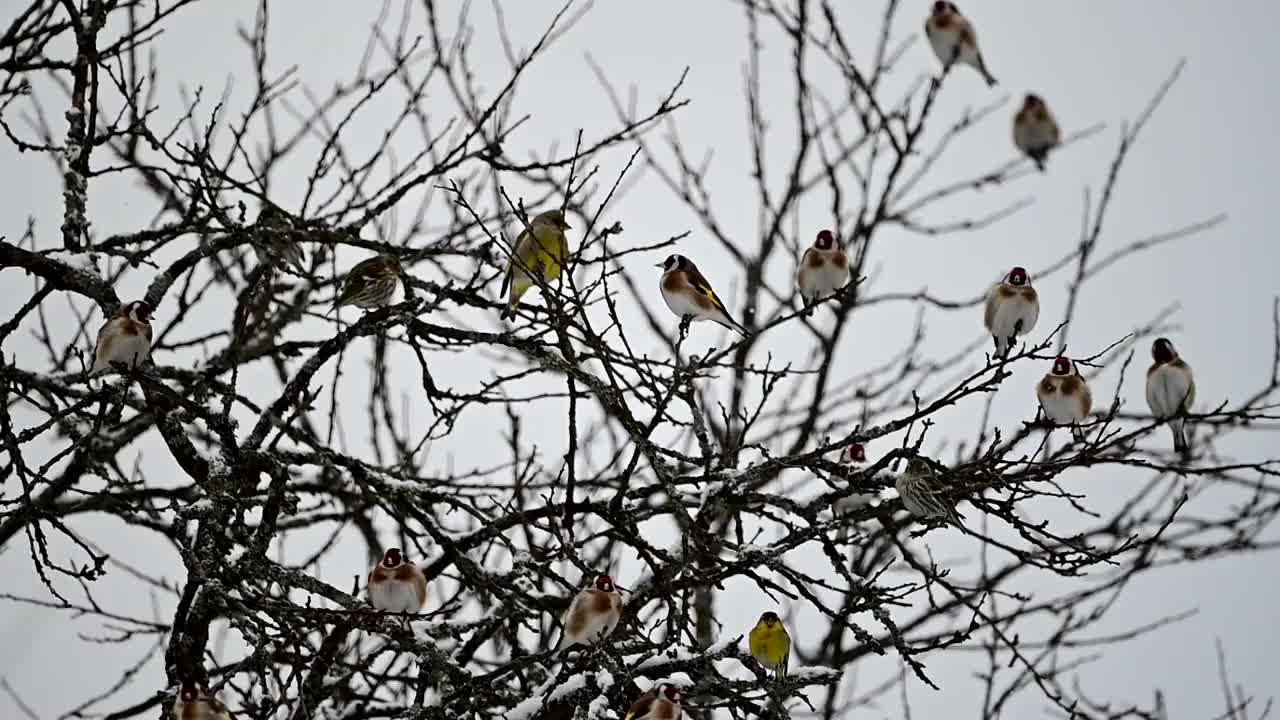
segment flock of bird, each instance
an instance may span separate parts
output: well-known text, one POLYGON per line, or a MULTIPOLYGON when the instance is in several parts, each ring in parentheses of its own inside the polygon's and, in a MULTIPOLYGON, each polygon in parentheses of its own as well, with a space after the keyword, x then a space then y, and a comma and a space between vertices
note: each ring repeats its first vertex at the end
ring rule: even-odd
MULTIPOLYGON (((560 275, 569 253, 564 212, 557 209, 536 214, 518 236, 499 290, 508 297, 501 317, 512 319, 523 296, 536 285, 546 292, 560 275)), ((1039 297, 1025 268, 1013 267, 987 294, 983 324, 994 340, 996 360, 1004 361, 1020 337, 1034 330, 1040 311, 1039 297)), ((1196 394, 1192 372, 1167 338, 1157 338, 1152 347, 1153 364, 1147 372, 1146 396, 1153 415, 1171 426, 1176 451, 1187 452, 1184 421, 1196 394)), ((747 336, 750 332, 732 316, 692 259, 675 253, 661 263, 660 293, 670 311, 684 321, 712 321, 747 336)), ((93 371, 142 364, 151 353, 153 307, 142 300, 123 304, 98 332, 93 371)), ((623 598, 609 576, 602 575, 575 596, 562 620, 561 649, 597 643, 610 635, 623 615, 623 598)), ((796 275, 797 289, 807 310, 845 291, 851 279, 848 255, 832 232, 823 229, 801 257, 796 275)), ((1072 359, 1060 355, 1035 389, 1040 408, 1050 424, 1071 427, 1076 439, 1084 437, 1080 425, 1093 409, 1090 388, 1072 359)), ((367 591, 371 606, 389 613, 416 613, 424 606, 428 586, 422 571, 393 547, 369 573, 367 591)), ((973 27, 952 2, 934 2, 924 29, 932 47, 943 65, 961 64, 975 68, 991 86, 996 84, 982 57, 973 27)), ((383 253, 359 263, 343 278, 333 306, 378 307, 390 303, 404 271, 398 256, 383 253)), ((915 456, 894 483, 905 508, 915 516, 958 521, 954 503, 927 460, 915 456)), ((1013 143, 1043 171, 1049 152, 1060 144, 1060 129, 1043 99, 1028 93, 1013 122, 1013 143)), ((268 203, 255 223, 254 248, 260 260, 283 269, 287 263, 301 273, 303 256, 288 215, 268 203)), ((766 668, 785 678, 792 642, 777 613, 765 612, 749 636, 750 653, 766 668)), ((231 714, 205 687, 184 681, 173 707, 176 720, 225 720, 231 714)), ((677 720, 683 714, 680 689, 663 683, 636 701, 624 720, 677 720)), ((876 495, 856 494, 839 500, 834 510, 841 514, 871 502, 876 495)), ((840 453, 843 465, 866 463, 865 448, 855 442, 840 453)))

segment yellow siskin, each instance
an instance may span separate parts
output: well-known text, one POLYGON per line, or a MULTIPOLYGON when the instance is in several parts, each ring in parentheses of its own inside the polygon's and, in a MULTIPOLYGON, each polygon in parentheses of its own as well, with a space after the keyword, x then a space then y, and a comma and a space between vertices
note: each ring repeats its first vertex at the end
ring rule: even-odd
POLYGON ((400 280, 402 269, 400 259, 394 255, 382 254, 365 260, 357 264, 343 279, 340 292, 335 302, 335 307, 353 305, 367 309, 385 305, 390 301, 400 280))
POLYGON ((558 279, 568 253, 568 245, 564 231, 571 227, 565 220, 563 211, 557 209, 540 213, 531 219, 528 227, 519 234, 515 243, 514 255, 508 263, 500 293, 508 293, 508 303, 501 316, 506 319, 512 318, 522 296, 536 283, 531 273, 535 273, 546 284, 558 279))
POLYGON ((775 671, 779 680, 786 677, 791 645, 791 639, 777 614, 770 611, 762 614, 756 625, 749 633, 749 645, 752 656, 766 668, 775 671))

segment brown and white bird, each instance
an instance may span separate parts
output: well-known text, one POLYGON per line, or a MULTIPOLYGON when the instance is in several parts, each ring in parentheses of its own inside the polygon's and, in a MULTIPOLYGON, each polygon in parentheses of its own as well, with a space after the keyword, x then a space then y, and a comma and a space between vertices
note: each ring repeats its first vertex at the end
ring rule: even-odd
POLYGON ((1037 322, 1040 308, 1037 292, 1032 285, 1026 270, 1016 265, 1005 276, 1002 281, 992 286, 987 295, 984 317, 984 326, 993 336, 997 358, 1005 358, 1015 344, 1017 336, 1028 334, 1037 322))
POLYGON ((290 237, 293 226, 292 218, 278 207, 270 203, 264 203, 252 228, 253 237, 252 244, 259 261, 264 264, 270 264, 284 270, 286 263, 300 273, 304 271, 304 255, 300 245, 290 237))
POLYGON ((680 688, 667 684, 661 684, 635 701, 628 711, 623 720, 679 720, 683 715, 682 703, 683 697, 680 688))
POLYGON ((354 305, 361 308, 369 309, 388 304, 393 296, 400 281, 402 270, 401 261, 397 256, 389 254, 381 254, 358 263, 343 279, 340 292, 335 301, 335 308, 347 305, 354 305))
MULTIPOLYGON (((833 514, 839 518, 854 512, 869 505, 879 497, 878 493, 856 493, 837 499, 833 505, 833 514)), ((867 462, 864 445, 860 443, 851 443, 842 449, 839 460, 846 472, 846 476, 851 475, 867 462)), ((848 525, 842 525, 839 529, 839 540, 847 539, 849 531, 848 525)))
POLYGON ((153 333, 151 324, 153 309, 146 301, 135 301, 119 305, 114 316, 104 323, 98 332, 92 373, 111 368, 112 363, 123 363, 131 367, 140 366, 150 356, 153 333))
POLYGON ((1061 143, 1061 135, 1059 126, 1054 116, 1043 99, 1036 94, 1027 93, 1022 106, 1015 115, 1013 123, 1013 139, 1016 147, 1033 161, 1041 172, 1045 171, 1047 157, 1050 151, 1061 143))
POLYGON ((1040 405, 1047 419, 1056 425, 1070 425, 1074 436, 1077 440, 1083 440, 1084 434, 1079 425, 1089 414, 1092 408, 1092 398, 1090 389, 1074 363, 1063 355, 1055 359, 1051 372, 1045 375, 1037 387, 1037 396, 1040 405))
POLYGON ((1192 369, 1178 354, 1171 341, 1165 338, 1158 338, 1152 345, 1153 364, 1147 372, 1146 389, 1147 402, 1155 418, 1167 421, 1173 435, 1174 450, 1185 454, 1188 448, 1185 432, 1185 415, 1190 412, 1195 396, 1196 390, 1192 369))
POLYGON ((943 65, 960 64, 970 65, 979 71, 989 86, 995 86, 997 82, 987 69, 979 47, 976 31, 970 21, 962 15, 955 4, 944 0, 938 0, 932 4, 932 10, 925 24, 925 32, 936 55, 943 65))
POLYGON ((173 705, 173 714, 174 720, 233 720, 231 715, 224 704, 210 693, 207 688, 185 681, 181 687, 173 705))
POLYGON ((385 552, 382 560, 372 568, 368 576, 368 586, 367 590, 369 602, 377 609, 385 612, 410 613, 419 611, 426 601, 427 583, 424 573, 415 564, 405 558, 400 548, 389 548, 385 552))
POLYGON ((946 488, 929 461, 918 456, 910 459, 905 470, 895 481, 895 487, 905 508, 913 515, 922 519, 942 519, 957 525, 961 524, 961 517, 956 510, 956 501, 949 496, 946 488))
POLYGON ((655 266, 664 269, 660 282, 662 297, 671 311, 679 318, 688 317, 695 321, 710 320, 741 333, 744 337, 748 334, 745 328, 730 316, 726 308, 693 262, 683 255, 674 254, 655 266))
POLYGON ((592 585, 580 591, 573 599, 562 620, 563 630, 558 649, 563 650, 576 644, 593 645, 611 634, 621 619, 623 608, 623 599, 609 575, 601 575, 596 577, 592 585))
POLYGON ((849 261, 847 253, 838 243, 831 231, 823 229, 819 232, 813 244, 803 253, 797 275, 797 286, 807 308, 812 307, 817 301, 838 291, 848 284, 850 277, 849 261))

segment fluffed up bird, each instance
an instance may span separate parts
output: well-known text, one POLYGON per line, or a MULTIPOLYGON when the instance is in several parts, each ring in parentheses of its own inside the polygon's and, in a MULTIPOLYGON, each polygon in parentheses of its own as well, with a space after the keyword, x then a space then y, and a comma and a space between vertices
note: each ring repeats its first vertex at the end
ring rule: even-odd
MULTIPOLYGON (((833 505, 833 514, 839 518, 867 506, 878 498, 878 493, 854 493, 845 497, 839 498, 833 505)), ((860 443, 851 443, 841 450, 839 461, 840 465, 844 468, 846 477, 866 463, 865 447, 860 443)), ((841 526, 838 533, 840 541, 848 538, 848 524, 841 526)))
POLYGON ((791 648, 791 639, 781 620, 777 614, 771 611, 763 613, 749 634, 749 647, 753 657, 764 667, 776 673, 776 678, 780 680, 786 677, 787 673, 791 648))
POLYGON ((252 229, 252 244, 259 261, 264 264, 270 264, 280 269, 285 269, 286 262, 301 274, 304 270, 304 255, 300 245, 290 237, 293 225, 292 217, 273 204, 264 202, 252 229))
POLYGON ((551 283, 559 277, 568 252, 568 243, 564 231, 572 227, 566 222, 563 211, 556 209, 540 213, 531 219, 528 226, 517 236, 512 257, 509 261, 499 294, 508 293, 507 305, 500 315, 505 319, 512 318, 523 295, 536 284, 533 278, 538 277, 545 283, 551 283))
POLYGON ((98 332, 93 365, 90 372, 96 372, 110 368, 112 363, 123 363, 131 367, 139 366, 147 360, 151 351, 153 332, 151 324, 153 309, 146 301, 134 301, 119 305, 113 317, 104 323, 98 332))
POLYGON ((1016 343, 1017 336, 1029 334, 1037 322, 1040 308, 1037 291, 1033 288, 1026 270, 1015 265, 1002 281, 992 286, 987 295, 984 317, 984 325, 993 336, 997 358, 1005 358, 1016 343))
POLYGON ((831 231, 824 229, 818 233, 814 243, 803 253, 797 275, 797 286, 807 309, 811 307, 819 300, 836 292, 846 286, 850 279, 849 259, 846 252, 837 241, 831 231))
POLYGON ((210 693, 206 688, 184 680, 173 705, 173 716, 175 720, 232 720, 232 717, 224 704, 210 693))
POLYGON ((681 254, 674 254, 655 266, 664 269, 660 282, 662 297, 671 311, 679 318, 691 317, 693 321, 710 320, 747 336, 747 330, 730 316, 722 301, 718 298, 708 282, 691 260, 681 254))
POLYGON ((979 47, 976 31, 970 21, 962 15, 954 3, 940 0, 933 3, 931 12, 925 24, 925 32, 936 55, 943 65, 960 64, 970 65, 979 71, 989 86, 995 86, 997 82, 987 69, 979 47))
POLYGON ((1153 341, 1152 350, 1153 363, 1147 372, 1146 389, 1146 399, 1155 419, 1166 420, 1172 432, 1175 451, 1185 455, 1189 448, 1185 434, 1185 415, 1190 412, 1195 396, 1196 390, 1192 369, 1178 354, 1171 341, 1163 337, 1153 341))
POLYGON ((1024 99, 1023 105, 1015 115, 1013 123, 1013 137, 1016 147, 1033 161, 1041 172, 1045 171, 1047 157, 1050 151, 1059 145, 1061 141, 1060 128, 1054 116, 1043 99, 1036 94, 1028 93, 1024 99))
POLYGON ((924 519, 940 518, 957 525, 961 523, 961 517, 956 510, 956 503, 949 495, 929 461, 919 456, 910 459, 905 470, 895 481, 895 486, 904 506, 912 515, 924 519))
POLYGON ((577 644, 590 646, 609 636, 620 621, 623 609, 623 599, 609 575, 600 575, 595 578, 592 586, 583 589, 574 597, 562 620, 563 630, 558 649, 563 650, 577 644))
POLYGON ((367 590, 369 602, 377 609, 385 612, 406 613, 418 612, 426 601, 427 581, 423 572, 412 562, 406 559, 399 548, 389 548, 385 552, 382 560, 372 568, 368 576, 368 585, 367 590))
POLYGON ((1092 398, 1090 389, 1074 363, 1063 355, 1055 359, 1051 372, 1045 375, 1037 387, 1037 398, 1046 418, 1055 425, 1067 425, 1072 428, 1073 436, 1078 440, 1084 440, 1084 432, 1078 425, 1090 414, 1092 407, 1092 398))
POLYGON ((394 294, 401 277, 402 269, 401 261, 397 256, 389 254, 381 254, 360 262, 344 277, 339 294, 335 301, 335 309, 347 305, 353 305, 365 309, 372 309, 389 303, 394 294))
POLYGON ((683 698, 681 690, 673 685, 665 684, 660 684, 636 700, 625 715, 623 720, 678 720, 683 716, 682 702, 683 698))

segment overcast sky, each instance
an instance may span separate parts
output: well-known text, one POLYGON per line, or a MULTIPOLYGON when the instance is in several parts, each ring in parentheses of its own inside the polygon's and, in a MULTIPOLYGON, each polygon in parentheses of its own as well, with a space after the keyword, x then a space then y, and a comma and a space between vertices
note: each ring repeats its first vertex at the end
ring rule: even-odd
MULTIPOLYGON (((1084 188, 1102 186, 1124 121, 1134 118, 1180 57, 1189 60, 1185 72, 1131 155, 1106 227, 1108 247, 1224 213, 1228 221, 1206 234, 1110 270, 1082 300, 1072 345, 1095 352, 1174 302, 1180 302, 1175 340, 1197 373, 1201 405, 1239 399, 1259 387, 1269 369, 1271 300, 1278 260, 1268 216, 1278 183, 1273 51, 1269 31, 1280 17, 1274 3, 1238 2, 1017 3, 970 0, 963 9, 977 23, 989 66, 1001 85, 989 91, 974 74, 959 69, 939 101, 941 118, 1007 96, 997 120, 980 126, 942 160, 932 186, 991 167, 1010 156, 1007 118, 1023 92, 1033 89, 1048 98, 1067 132, 1105 121, 1107 130, 1051 159, 1051 172, 975 196, 965 214, 979 216, 1024 197, 1033 205, 987 231, 934 238, 899 232, 877 245, 872 263, 887 288, 930 289, 953 298, 973 296, 1011 264, 1039 267, 1068 251, 1078 238, 1084 188)), ((665 94, 686 65, 692 69, 682 94, 693 101, 676 119, 687 147, 717 149, 712 182, 721 219, 732 232, 755 238, 757 213, 749 177, 741 76, 746 55, 742 13, 733 3, 603 0, 530 70, 516 107, 532 116, 512 142, 531 151, 570 146, 579 127, 591 135, 615 126, 613 111, 583 58, 588 52, 621 87, 635 85, 642 106, 665 94)), ((1223 709, 1213 648, 1220 637, 1236 680, 1255 693, 1274 692, 1280 645, 1274 602, 1280 582, 1272 555, 1232 558, 1144 575, 1098 632, 1192 609, 1193 618, 1114 649, 1078 673, 1091 695, 1118 703, 1149 701, 1155 688, 1163 688, 1175 719, 1212 717, 1223 709)), ((0 628, 0 674, 45 719, 108 686, 140 650, 79 642, 76 633, 101 633, 97 623, 71 624, 65 616, 5 605, 0 628)), ((378 4, 333 0, 291 0, 275 3, 271 58, 276 68, 298 65, 298 79, 323 93, 358 62, 378 4)), ((178 85, 208 87, 215 96, 231 81, 233 101, 251 90, 236 24, 252 18, 253 2, 218 0, 179 14, 155 43, 172 113, 178 85)), ((0 236, 18 239, 34 215, 45 247, 60 243, 61 185, 47 157, 17 152, 0 142, 0 236)), ((680 250, 696 258, 715 283, 716 248, 698 236, 696 219, 649 175, 605 219, 624 222, 627 242, 640 244, 695 230, 680 250)), ((930 657, 926 659, 943 693, 912 682, 913 718, 964 715, 981 709, 977 683, 963 663, 930 657)), ((144 532, 84 517, 75 525, 123 561, 160 571, 175 557, 144 532)), ((151 218, 151 206, 130 184, 116 182, 91 196, 90 217, 99 233, 138 229, 151 218)), ((494 93, 508 78, 485 2, 475 10, 476 71, 485 92, 494 93)), ((791 124, 788 63, 764 66, 765 108, 780 135, 791 124)), ((504 8, 518 45, 531 46, 558 6, 521 2, 504 8)), ((0 566, 15 592, 41 594, 23 538, 0 550, 0 566)), ((490 450, 489 420, 479 419, 439 451, 461 468, 490 450)), ((980 335, 979 316, 931 317, 930 344, 951 349, 980 335)), ((1023 369, 1001 394, 995 410, 1008 422, 1026 415, 1037 373, 1023 369)), ((864 323, 849 341, 859 347, 856 366, 872 365, 881 341, 901 338, 907 327, 864 323)), ((870 41, 878 27, 881 3, 841 3, 842 21, 856 40, 870 41)), ((138 593, 131 580, 118 571, 101 581, 98 593, 128 603, 158 603, 162 617, 171 616, 172 601, 138 593)), ((342 587, 364 562, 364 547, 352 540, 335 550, 325 580, 342 587)), ((1274 437, 1241 434, 1223 448, 1241 458, 1276 457, 1274 437)), ((24 299, 31 282, 10 270, 3 274, 0 315, 9 318, 24 299)), ((925 42, 909 47, 898 87, 937 67, 925 42)), ((720 604, 725 627, 748 628, 762 608, 748 598, 720 604)), ((907 2, 892 36, 918 35, 928 2, 907 2)), ((1065 278, 1040 286, 1046 301, 1040 330, 1060 311, 1065 278)), ((530 428, 548 458, 561 452, 563 428, 530 428)), ((944 532, 929 537, 941 557, 965 553, 964 539, 944 532)), ((157 441, 144 445, 145 469, 165 473, 172 464, 157 441)), ((1236 497, 1212 492, 1197 500, 1204 515, 1224 511, 1236 497)), ((3 350, 20 363, 33 346, 28 334, 14 334, 3 350)), ((121 298, 138 295, 153 276, 145 270, 124 279, 121 298)), ((1120 473, 1091 477, 1083 488, 1142 481, 1120 473)), ((623 147, 606 158, 605 176, 620 170, 630 151, 623 147)), ((896 671, 896 657, 868 660, 868 673, 896 671)), ((1144 410, 1140 383, 1129 382, 1121 397, 1144 410)), ((284 205, 301 200, 284 178, 275 178, 284 205)), ((0 718, 18 717, 9 697, 0 694, 0 718)), ((379 137, 386 120, 365 117, 370 138, 379 137)), ((154 661, 142 671, 158 685, 163 669, 154 661)), ((883 705, 874 716, 899 717, 899 707, 883 705)), ((1026 709, 1036 713, 1046 705, 1031 694, 1026 709)), ((696 339, 715 342, 714 330, 698 329, 696 339)), ((771 341, 784 348, 790 328, 771 341)))

